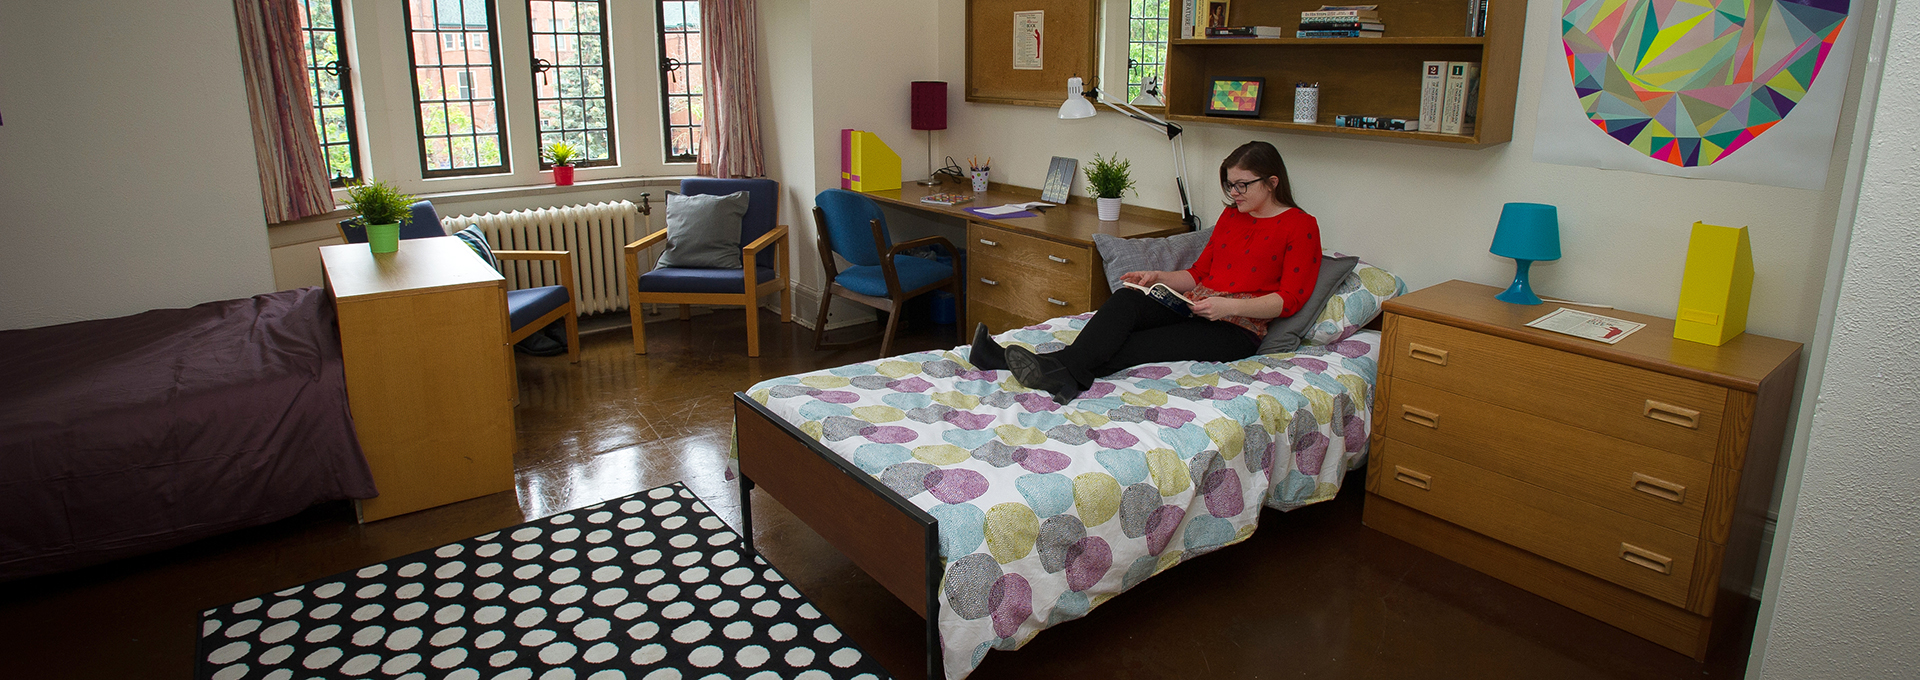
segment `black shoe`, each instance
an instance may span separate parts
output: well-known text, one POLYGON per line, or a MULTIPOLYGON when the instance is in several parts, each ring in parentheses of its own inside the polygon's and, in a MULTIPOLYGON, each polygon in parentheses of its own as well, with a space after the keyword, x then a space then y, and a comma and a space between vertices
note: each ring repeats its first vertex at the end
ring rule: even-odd
POLYGON ((1008 368, 1003 347, 992 339, 985 323, 978 323, 972 341, 970 353, 970 360, 979 370, 1007 370, 1008 368))
POLYGON ((1056 403, 1064 405, 1079 395, 1082 391, 1066 369, 1058 360, 1048 356, 1038 355, 1020 346, 1005 347, 1005 359, 1016 380, 1026 387, 1048 392, 1056 403))

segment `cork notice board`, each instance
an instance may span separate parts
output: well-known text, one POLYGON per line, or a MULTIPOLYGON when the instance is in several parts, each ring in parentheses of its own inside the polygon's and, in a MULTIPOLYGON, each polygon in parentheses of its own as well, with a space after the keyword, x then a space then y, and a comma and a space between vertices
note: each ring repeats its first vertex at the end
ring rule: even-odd
POLYGON ((966 101, 975 102, 1046 106, 1059 106, 1066 98, 1067 78, 1078 75, 1089 86, 1097 85, 1097 32, 1099 0, 968 0, 966 101), (1043 12, 1044 26, 1040 47, 1042 68, 1035 70, 1015 69, 1015 13, 1043 12))

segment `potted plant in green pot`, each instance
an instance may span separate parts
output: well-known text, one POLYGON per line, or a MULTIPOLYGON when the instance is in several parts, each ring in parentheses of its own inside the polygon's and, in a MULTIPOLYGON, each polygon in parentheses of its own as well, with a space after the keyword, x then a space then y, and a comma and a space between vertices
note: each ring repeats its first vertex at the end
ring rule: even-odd
POLYGON ((1101 221, 1114 221, 1119 219, 1122 194, 1133 190, 1134 183, 1130 176, 1130 162, 1119 158, 1117 153, 1111 157, 1104 158, 1097 154, 1085 170, 1089 190, 1096 198, 1098 216, 1101 221))
POLYGON ((566 142, 554 142, 546 147, 542 152, 542 157, 550 163, 552 167, 554 182, 557 186, 566 186, 574 184, 574 164, 578 162, 581 156, 579 148, 566 142))
POLYGON ((411 220, 411 204, 416 201, 416 197, 400 192, 392 185, 380 180, 374 180, 348 188, 347 206, 358 214, 361 225, 366 231, 371 253, 392 253, 398 250, 400 224, 411 220))

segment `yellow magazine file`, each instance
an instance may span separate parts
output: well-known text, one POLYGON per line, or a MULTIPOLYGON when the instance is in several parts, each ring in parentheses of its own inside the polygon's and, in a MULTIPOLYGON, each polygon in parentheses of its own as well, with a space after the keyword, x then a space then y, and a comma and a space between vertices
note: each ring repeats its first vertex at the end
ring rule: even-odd
POLYGON ((1693 225, 1675 322, 1674 338, 1719 346, 1744 332, 1751 295, 1754 273, 1748 229, 1718 226, 1697 222, 1693 225))
POLYGON ((874 133, 855 130, 850 132, 850 139, 845 150, 851 158, 851 163, 845 175, 851 190, 865 192, 892 190, 901 188, 901 159, 874 133))

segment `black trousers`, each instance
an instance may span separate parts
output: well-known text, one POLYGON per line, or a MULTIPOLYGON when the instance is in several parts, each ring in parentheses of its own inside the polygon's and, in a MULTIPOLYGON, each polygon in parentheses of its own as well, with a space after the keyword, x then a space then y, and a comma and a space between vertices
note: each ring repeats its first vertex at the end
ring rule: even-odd
POLYGON ((1145 363, 1188 360, 1221 362, 1238 360, 1253 356, 1260 342, 1249 330, 1228 322, 1181 315, 1132 288, 1123 288, 1111 296, 1087 323, 1075 341, 1068 347, 1045 355, 1062 362, 1080 389, 1088 389, 1096 379, 1145 363))

